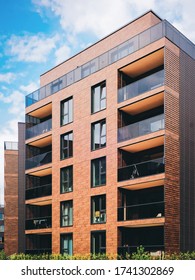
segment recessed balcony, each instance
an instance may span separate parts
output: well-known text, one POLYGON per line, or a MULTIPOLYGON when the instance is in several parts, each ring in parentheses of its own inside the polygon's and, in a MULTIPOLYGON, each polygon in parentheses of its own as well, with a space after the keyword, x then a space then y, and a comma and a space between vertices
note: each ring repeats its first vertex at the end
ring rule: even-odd
POLYGON ((164 161, 164 157, 160 157, 162 158, 157 158, 152 160, 146 161, 141 162, 132 164, 127 166, 122 167, 118 169, 118 182, 120 182, 126 180, 130 180, 143 177, 157 174, 164 173, 165 168, 164 161))
POLYGON ((118 221, 123 221, 134 220, 143 219, 156 218, 163 217, 164 215, 164 201, 156 201, 158 202, 147 203, 134 205, 119 207, 118 210, 118 221))
POLYGON ((137 96, 149 91, 154 90, 152 89, 158 88, 164 85, 164 70, 161 70, 157 72, 139 80, 127 85, 123 87, 118 90, 118 103, 119 103, 137 96))
POLYGON ((51 204, 49 205, 39 206, 27 204, 26 207, 26 218, 25 229, 28 230, 33 230, 51 228, 52 226, 52 217, 51 212, 52 214, 52 208, 51 204))
POLYGON ((120 128, 118 130, 118 142, 120 142, 128 140, 141 136, 158 131, 164 129, 164 114, 160 114, 160 115, 155 116, 141 121, 136 123, 131 124, 120 128))
POLYGON ((52 151, 48 151, 48 152, 40 154, 30 158, 26 159, 26 169, 29 169, 41 166, 52 162, 52 151))
POLYGON ((51 196, 52 192, 52 175, 42 176, 38 176, 26 175, 26 192, 25 190, 26 196, 26 200, 38 198, 49 196, 51 196))
POLYGON ((31 219, 27 219, 26 222, 26 227, 25 225, 26 230, 39 229, 47 228, 51 228, 52 221, 52 217, 50 216, 46 216, 42 217, 38 217, 31 219))
POLYGON ((43 233, 41 234, 26 234, 26 248, 25 253, 28 254, 38 254, 49 253, 49 255, 52 251, 52 237, 51 233, 43 233))
POLYGON ((29 139, 35 137, 39 135, 45 134, 47 132, 51 131, 52 127, 52 119, 49 119, 45 121, 31 127, 26 129, 26 139, 29 139))

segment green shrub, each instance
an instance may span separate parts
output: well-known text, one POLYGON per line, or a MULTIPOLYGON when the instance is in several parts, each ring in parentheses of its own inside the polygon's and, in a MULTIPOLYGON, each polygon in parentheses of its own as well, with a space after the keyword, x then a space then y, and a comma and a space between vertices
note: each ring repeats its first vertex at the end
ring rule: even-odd
POLYGON ((0 260, 6 260, 7 259, 6 256, 5 252, 2 250, 0 252, 0 260))

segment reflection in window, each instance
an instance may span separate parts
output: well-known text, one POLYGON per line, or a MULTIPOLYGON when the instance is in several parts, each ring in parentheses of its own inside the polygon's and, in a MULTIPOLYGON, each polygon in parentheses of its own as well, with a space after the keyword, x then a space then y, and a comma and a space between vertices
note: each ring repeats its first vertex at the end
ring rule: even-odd
POLYGON ((69 201, 67 201, 61 202, 61 227, 72 226, 73 224, 73 201, 71 200, 69 201))
POLYGON ((73 237, 72 233, 67 233, 69 234, 61 234, 61 240, 60 253, 63 254, 73 255, 73 237))
POLYGON ((65 100, 61 101, 61 125, 64 125, 69 123, 73 121, 73 101, 72 97, 70 98, 69 98, 65 100))
POLYGON ((61 193, 71 192, 73 189, 73 166, 68 166, 61 169, 61 193))
POLYGON ((93 231, 95 232, 91 232, 91 253, 94 254, 102 254, 106 253, 106 231, 93 231))
POLYGON ((94 150, 105 147, 106 145, 106 121, 104 120, 102 120, 98 122, 92 124, 91 137, 91 149, 94 150))
POLYGON ((71 132, 61 135, 61 159, 65 159, 73 156, 73 134, 74 133, 71 132))
POLYGON ((91 165, 91 186, 94 187, 95 187, 107 184, 106 183, 106 157, 101 157, 103 158, 100 158, 92 160, 91 165))
POLYGON ((106 108, 106 82, 103 82, 93 87, 92 88, 92 113, 94 113, 106 108))
POLYGON ((100 196, 95 196, 91 198, 91 221, 93 224, 100 223, 105 223, 106 221, 106 195, 98 195, 100 196))

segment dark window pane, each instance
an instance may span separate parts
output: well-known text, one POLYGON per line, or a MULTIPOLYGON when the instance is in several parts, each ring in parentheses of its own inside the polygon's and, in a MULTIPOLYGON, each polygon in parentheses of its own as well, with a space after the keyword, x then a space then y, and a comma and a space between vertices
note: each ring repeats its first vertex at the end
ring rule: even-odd
POLYGON ((72 132, 62 135, 61 136, 61 159, 63 159, 68 158, 73 156, 73 133, 72 132))
POLYGON ((106 184, 106 157, 101 157, 103 158, 97 158, 99 159, 92 160, 91 167, 91 173, 92 171, 91 178, 91 186, 94 187, 104 185, 106 184))
POLYGON ((106 231, 95 231, 97 232, 92 232, 91 235, 91 253, 94 254, 101 254, 106 253, 106 231))
POLYGON ((93 87, 92 88, 92 113, 98 112, 99 111, 105 108, 106 108, 106 83, 104 82, 101 83, 93 87))
POLYGON ((106 124, 105 120, 102 120, 98 122, 92 124, 92 132, 91 145, 91 149, 94 150, 101 148, 106 146, 106 124))
POLYGON ((98 195, 100 196, 95 196, 91 198, 91 222, 94 223, 105 223, 106 221, 106 195, 98 195))
POLYGON ((73 224, 73 204, 72 199, 71 201, 67 201, 61 202, 61 227, 70 226, 74 225, 73 224))
POLYGON ((73 240, 72 235, 73 237, 72 233, 68 234, 62 234, 61 237, 61 248, 60 253, 63 254, 73 255, 73 240))
POLYGON ((73 167, 71 166, 67 166, 69 167, 66 167, 62 169, 61 170, 61 193, 69 192, 73 190, 73 167))
POLYGON ((61 102, 61 125, 64 125, 68 123, 72 122, 73 118, 73 101, 72 96, 71 98, 64 100, 61 102))

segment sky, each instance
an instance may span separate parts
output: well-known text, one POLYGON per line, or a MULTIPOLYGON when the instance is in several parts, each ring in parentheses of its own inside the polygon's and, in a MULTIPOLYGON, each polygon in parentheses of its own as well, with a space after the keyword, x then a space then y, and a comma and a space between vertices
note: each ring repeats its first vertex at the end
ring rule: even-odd
POLYGON ((39 78, 41 74, 53 67, 107 35, 121 27, 147 11, 152 10, 163 19, 166 19, 177 28, 186 36, 195 43, 195 15, 194 17, 195 4, 194 0, 118 0, 16 0, 0 0, 0 204, 3 204, 4 174, 3 175, 4 163, 4 141, 17 141, 17 122, 24 122, 24 113, 25 107, 24 103, 26 95, 39 88, 39 78))

